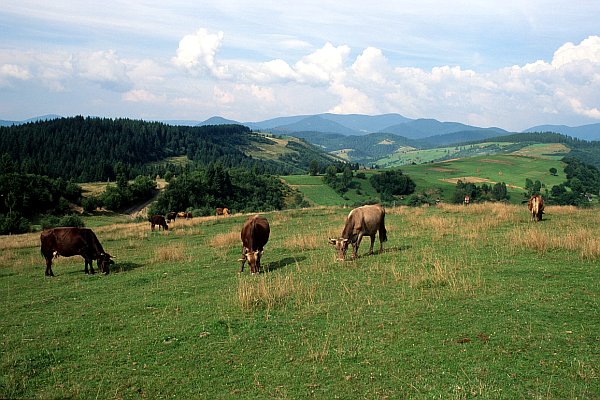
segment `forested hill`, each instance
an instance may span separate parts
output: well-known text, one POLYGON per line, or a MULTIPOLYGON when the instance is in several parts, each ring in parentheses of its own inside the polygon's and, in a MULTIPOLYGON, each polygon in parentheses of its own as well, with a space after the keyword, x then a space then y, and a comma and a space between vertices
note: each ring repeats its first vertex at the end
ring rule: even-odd
POLYGON ((168 157, 184 155, 197 164, 204 165, 218 161, 225 167, 259 168, 267 172, 284 174, 302 172, 301 168, 282 164, 272 160, 260 160, 246 155, 243 150, 270 139, 252 133, 249 128, 239 125, 218 125, 193 127, 168 125, 158 122, 147 122, 139 120, 82 117, 78 116, 0 128, 0 154, 8 153, 21 172, 71 179, 81 182, 115 180, 115 165, 121 163, 130 179, 141 174, 148 175, 164 173, 164 163, 158 163, 168 157))

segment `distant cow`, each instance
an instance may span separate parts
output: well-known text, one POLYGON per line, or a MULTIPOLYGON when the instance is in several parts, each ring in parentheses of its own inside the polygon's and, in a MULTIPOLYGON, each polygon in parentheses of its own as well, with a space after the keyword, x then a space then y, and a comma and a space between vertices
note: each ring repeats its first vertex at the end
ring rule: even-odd
POLYGON ((229 214, 229 209, 227 208, 216 208, 216 214, 217 216, 221 215, 228 216, 229 214))
POLYGON ((537 222, 542 220, 542 216, 544 212, 544 202, 542 198, 539 194, 535 194, 537 195, 532 196, 528 202, 528 208, 531 213, 531 221, 535 220, 537 222))
POLYGON ((241 238, 243 246, 242 253, 240 272, 243 272, 245 262, 248 261, 252 274, 260 272, 260 260, 263 252, 263 248, 268 241, 270 233, 270 227, 267 219, 258 215, 248 218, 241 231, 241 238))
POLYGON ((40 236, 41 246, 41 252, 46 261, 46 265, 45 276, 54 276, 53 272, 51 268, 53 258, 59 256, 69 257, 79 255, 83 257, 85 261, 85 273, 95 274, 93 266, 93 260, 97 260, 97 264, 100 272, 108 274, 110 269, 110 264, 114 263, 109 254, 105 252, 95 234, 92 230, 87 228, 67 227, 60 227, 42 231, 40 236))
POLYGON ((193 217, 192 212, 186 212, 185 220, 186 219, 192 219, 193 217))
POLYGON ((344 261, 349 244, 351 243, 353 247, 352 259, 356 258, 358 254, 358 249, 363 236, 370 236, 371 242, 369 254, 373 254, 373 248, 377 232, 379 232, 380 248, 381 253, 383 250, 383 244, 387 239, 387 234, 384 222, 385 216, 385 209, 380 205, 366 205, 354 209, 348 214, 341 237, 337 239, 329 238, 329 242, 334 245, 337 251, 337 261, 344 261))
POLYGON ((149 218, 149 222, 151 223, 151 230, 154 231, 155 225, 159 225, 159 231, 162 226, 163 230, 168 230, 168 226, 166 222, 164 217, 161 215, 153 215, 149 218))
POLYGON ((176 212, 169 212, 166 217, 167 222, 175 221, 177 214, 176 212))
POLYGON ((185 212, 178 212, 177 215, 178 218, 185 218, 186 214, 185 212))

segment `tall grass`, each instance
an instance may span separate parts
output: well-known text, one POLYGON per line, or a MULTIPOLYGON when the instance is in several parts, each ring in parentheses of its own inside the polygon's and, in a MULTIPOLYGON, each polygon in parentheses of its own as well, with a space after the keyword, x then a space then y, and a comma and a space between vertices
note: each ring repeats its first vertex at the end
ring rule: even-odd
POLYGON ((507 233, 508 241, 510 245, 516 248, 523 248, 533 250, 543 254, 548 251, 565 250, 569 252, 577 254, 581 260, 592 261, 600 259, 600 238, 591 229, 583 228, 577 228, 564 232, 549 232, 537 226, 529 226, 524 229, 516 229, 507 233))

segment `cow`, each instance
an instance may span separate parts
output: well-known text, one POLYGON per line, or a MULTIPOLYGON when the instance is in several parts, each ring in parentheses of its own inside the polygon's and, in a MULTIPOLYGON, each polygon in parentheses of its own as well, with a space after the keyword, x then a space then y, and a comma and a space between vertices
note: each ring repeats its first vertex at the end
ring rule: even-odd
POLYGON ((178 218, 185 218, 186 214, 185 212, 178 212, 177 215, 178 218))
POLYGON ((263 248, 268 241, 270 233, 270 227, 267 219, 259 215, 255 215, 247 219, 241 231, 242 249, 242 258, 237 261, 241 261, 240 273, 242 273, 246 260, 249 263, 252 274, 260 272, 260 260, 263 252, 263 248))
POLYGON ((177 214, 176 212, 169 212, 166 217, 166 220, 169 224, 171 221, 175 221, 177 214))
POLYGON ((379 232, 380 248, 379 252, 383 252, 383 242, 387 241, 387 233, 384 222, 385 218, 385 209, 380 205, 367 205, 353 209, 349 214, 346 219, 344 228, 340 238, 329 238, 329 243, 335 246, 337 253, 337 261, 344 261, 349 244, 352 244, 353 249, 352 256, 354 260, 358 255, 358 249, 363 236, 370 236, 371 242, 369 254, 373 254, 373 248, 377 232, 379 232))
POLYGON ((163 230, 168 230, 168 226, 166 222, 164 217, 161 215, 153 215, 149 218, 149 222, 151 223, 151 230, 154 231, 155 225, 159 225, 159 231, 162 226, 163 230))
POLYGON ((528 208, 531 213, 531 220, 538 222, 542 220, 542 216, 544 212, 544 202, 542 197, 538 194, 532 196, 528 202, 528 208))
POLYGON ((51 268, 53 258, 59 256, 69 257, 79 255, 83 257, 85 261, 85 274, 94 274, 93 260, 97 260, 99 271, 107 275, 110 271, 110 264, 113 264, 112 256, 105 252, 95 234, 92 230, 87 228, 67 227, 60 227, 45 230, 40 234, 41 252, 46 261, 46 265, 45 276, 54 276, 53 272, 51 268))
POLYGON ((219 216, 219 215, 228 216, 229 214, 229 209, 227 208, 216 208, 216 215, 219 216))
POLYGON ((185 215, 186 213, 185 219, 192 219, 193 217, 192 212, 186 212, 185 215))

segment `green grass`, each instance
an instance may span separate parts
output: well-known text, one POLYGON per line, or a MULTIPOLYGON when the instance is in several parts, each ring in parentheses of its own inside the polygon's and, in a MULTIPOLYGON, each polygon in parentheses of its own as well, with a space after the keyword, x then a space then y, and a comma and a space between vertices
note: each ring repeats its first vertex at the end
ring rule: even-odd
POLYGON ((386 222, 389 239, 382 254, 367 257, 368 239, 362 243, 359 260, 336 263, 326 237, 340 234, 347 209, 337 207, 266 213, 271 225, 271 238, 264 251, 263 265, 269 271, 257 276, 237 273, 240 250, 239 235, 245 216, 198 218, 174 223, 168 232, 151 232, 146 223, 110 225, 94 229, 106 250, 117 257, 113 272, 107 276, 85 276, 81 257, 59 258, 53 266, 56 278, 44 278, 37 234, 6 236, 0 243, 0 334, 2 338, 0 361, 0 398, 308 398, 504 398, 600 398, 599 305, 600 216, 595 210, 549 207, 542 223, 530 223, 525 206, 487 205, 387 209, 386 222))
POLYGON ((323 176, 297 175, 290 175, 281 177, 287 184, 300 191, 305 198, 313 205, 323 206, 352 205, 362 203, 379 199, 379 195, 371 185, 368 178, 372 172, 368 172, 365 179, 361 179, 354 177, 352 187, 345 193, 341 195, 323 182, 323 176))
POLYGON ((513 155, 492 155, 466 158, 451 161, 405 166, 400 169, 415 181, 418 192, 433 188, 438 188, 442 190, 442 198, 448 200, 454 192, 457 178, 476 183, 480 185, 484 182, 492 185, 497 182, 506 182, 511 198, 511 202, 520 203, 523 199, 524 188, 526 177, 534 181, 539 180, 549 191, 553 185, 557 185, 565 181, 566 177, 563 171, 565 165, 556 159, 513 155), (551 175, 549 171, 550 167, 554 167, 560 172, 555 176, 551 175))
POLYGON ((451 146, 428 149, 401 148, 395 153, 389 156, 376 161, 376 164, 386 167, 394 167, 408 165, 414 163, 418 164, 427 163, 444 159, 456 157, 461 153, 463 158, 467 154, 471 156, 494 153, 505 147, 512 145, 512 143, 504 142, 487 142, 478 144, 455 146, 451 146))

